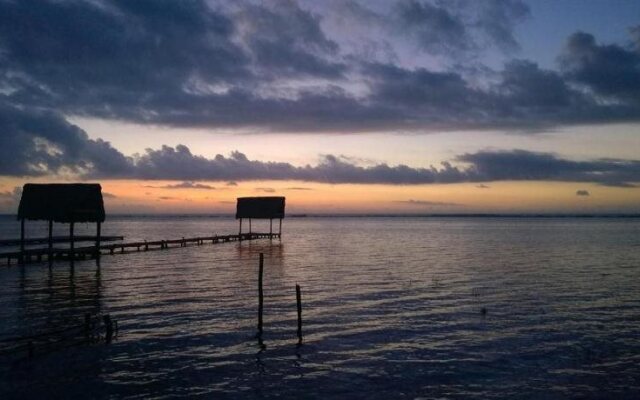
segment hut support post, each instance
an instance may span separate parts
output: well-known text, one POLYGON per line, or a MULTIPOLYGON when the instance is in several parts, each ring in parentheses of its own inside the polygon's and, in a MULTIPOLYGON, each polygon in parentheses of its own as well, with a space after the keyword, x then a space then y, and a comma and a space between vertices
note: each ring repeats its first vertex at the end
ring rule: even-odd
POLYGON ((95 253, 96 263, 97 266, 100 266, 100 259, 101 251, 100 253, 101 235, 101 222, 97 222, 96 233, 95 253))
POLYGON ((21 220, 21 226, 20 247, 20 264, 24 263, 25 242, 25 220, 23 217, 21 220))
POLYGON ((242 231, 242 218, 240 218, 239 221, 239 235, 241 239, 242 231))
POLYGON ((50 268, 52 265, 53 259, 52 261, 53 255, 53 221, 49 219, 48 224, 48 263, 50 268))
POLYGON ((249 218, 249 234, 253 233, 252 232, 252 220, 253 219, 249 218))
POLYGON ((270 240, 272 237, 272 218, 270 218, 270 232, 269 230, 270 236, 270 240))
POLYGON ((280 218, 279 221, 279 237, 281 237, 282 225, 282 218, 280 218))

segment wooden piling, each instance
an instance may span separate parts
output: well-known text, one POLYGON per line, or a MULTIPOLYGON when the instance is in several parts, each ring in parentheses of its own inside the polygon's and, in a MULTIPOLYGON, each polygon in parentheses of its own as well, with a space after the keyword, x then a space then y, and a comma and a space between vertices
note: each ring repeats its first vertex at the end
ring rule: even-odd
POLYGON ((100 264, 100 259, 101 253, 100 249, 101 239, 101 222, 97 222, 96 233, 95 252, 96 264, 99 268, 100 264))
POLYGON ((49 219, 48 224, 48 265, 50 269, 52 267, 53 259, 53 221, 49 219))
POLYGON ((302 344, 302 312, 301 295, 301 291, 300 287, 297 283, 296 286, 296 291, 297 313, 297 327, 298 345, 302 344))
POLYGON ((25 242, 25 218, 21 218, 21 227, 20 248, 20 256, 19 260, 21 264, 24 263, 25 242))
POLYGON ((113 336, 113 324, 110 315, 109 316, 108 314, 103 316, 103 320, 105 327, 105 342, 110 344, 113 336))
POLYGON ((264 254, 260 252, 259 259, 259 265, 258 288, 259 303, 258 308, 258 334, 261 335, 263 331, 263 280, 264 258, 264 254))
POLYGON ((69 254, 71 265, 72 269, 74 265, 75 256, 75 252, 74 233, 74 222, 70 222, 70 250, 69 254))

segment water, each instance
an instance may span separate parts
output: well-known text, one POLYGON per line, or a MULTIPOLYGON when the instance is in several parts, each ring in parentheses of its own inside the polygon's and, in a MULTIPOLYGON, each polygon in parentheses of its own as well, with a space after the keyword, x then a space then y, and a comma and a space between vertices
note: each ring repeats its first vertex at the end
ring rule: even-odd
MULTIPOLYGON (((81 319, 85 312, 111 314, 120 324, 120 336, 111 344, 77 345, 27 357, 0 357, 0 398, 26 397, 229 398, 558 398, 637 398, 640 394, 640 219, 458 218, 290 218, 284 222, 282 242, 263 240, 104 256, 99 277, 92 261, 77 262, 73 276, 67 264, 57 263, 50 274, 46 265, 0 268, 0 338, 32 334, 81 319), (261 349, 256 338, 258 253, 265 252, 265 349, 261 349), (302 285, 304 345, 296 347, 295 283, 302 285)), ((123 234, 129 240, 232 233, 238 229, 233 219, 196 217, 133 218, 110 218, 104 226, 104 234, 123 234)), ((13 219, 0 219, 0 237, 16 237, 18 226, 13 219)), ((41 236, 46 226, 32 223, 28 235, 41 236)), ((254 230, 268 230, 268 222, 254 223, 254 230)), ((79 226, 78 233, 90 232, 93 226, 79 226)))

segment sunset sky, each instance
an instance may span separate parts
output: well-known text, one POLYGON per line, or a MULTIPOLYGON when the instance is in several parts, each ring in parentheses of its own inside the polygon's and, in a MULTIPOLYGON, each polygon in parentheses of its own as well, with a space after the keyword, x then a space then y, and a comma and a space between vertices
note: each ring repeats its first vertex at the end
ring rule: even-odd
POLYGON ((289 213, 640 213, 640 2, 636 0, 494 1, 242 1, 0 0, 0 213, 15 213, 21 186, 27 182, 100 182, 104 190, 107 213, 232 213, 237 196, 286 195, 289 213))

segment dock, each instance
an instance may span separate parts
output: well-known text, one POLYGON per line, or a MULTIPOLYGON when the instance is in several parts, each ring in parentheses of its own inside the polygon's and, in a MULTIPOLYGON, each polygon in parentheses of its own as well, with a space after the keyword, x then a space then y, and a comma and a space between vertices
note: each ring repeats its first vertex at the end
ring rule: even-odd
POLYGON ((7 266, 11 265, 14 260, 17 265, 22 259, 22 264, 56 260, 79 260, 95 258, 106 254, 110 255, 123 253, 156 250, 164 250, 177 247, 186 247, 190 245, 199 245, 246 241, 261 239, 281 239, 281 233, 239 233, 241 234, 220 235, 165 240, 143 241, 124 243, 114 243, 97 246, 90 246, 71 248, 48 248, 26 249, 22 252, 18 251, 0 253, 0 262, 5 261, 7 266))
MULTIPOLYGON (((50 239, 47 237, 43 237, 39 238, 29 238, 24 240, 24 245, 35 245, 48 244, 50 239)), ((0 242, 0 247, 19 246, 21 245, 21 239, 2 239, 0 242)), ((74 242, 96 242, 97 238, 96 236, 79 235, 73 237, 74 242)), ((51 239, 51 243, 69 243, 72 239, 68 236, 53 236, 51 239)), ((125 238, 122 236, 101 236, 100 240, 104 242, 116 241, 120 241, 125 238)))

